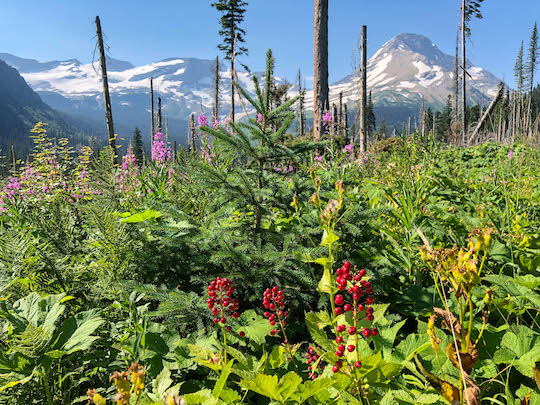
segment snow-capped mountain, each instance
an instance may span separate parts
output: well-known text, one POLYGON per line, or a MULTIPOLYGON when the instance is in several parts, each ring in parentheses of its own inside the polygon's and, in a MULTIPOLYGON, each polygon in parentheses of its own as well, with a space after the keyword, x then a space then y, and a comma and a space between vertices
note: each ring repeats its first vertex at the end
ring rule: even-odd
MULTIPOLYGON (((367 89, 372 92, 374 104, 380 115, 385 115, 384 110, 393 111, 400 109, 408 110, 408 106, 414 110, 413 115, 418 115, 418 107, 423 96, 426 104, 438 109, 443 109, 449 94, 453 94, 454 62, 454 57, 444 53, 430 40, 424 36, 416 34, 405 33, 398 35, 386 43, 369 59, 367 67, 367 89)), ((467 69, 470 75, 467 82, 468 100, 474 103, 489 102, 496 94, 501 80, 482 68, 471 65, 471 61, 467 61, 467 69)), ((330 86, 330 96, 331 102, 337 102, 339 93, 343 91, 343 97, 346 102, 358 100, 360 80, 358 74, 352 74, 330 86)))
MULTIPOLYGON (((150 77, 154 77, 155 103, 158 96, 162 98, 164 113, 167 117, 170 131, 184 138, 186 122, 191 112, 211 112, 213 99, 212 82, 213 61, 186 57, 168 59, 135 68, 131 63, 112 59, 108 61, 108 74, 115 122, 128 128, 138 126, 145 130, 149 128, 150 117, 149 104, 150 77)), ((454 60, 452 56, 443 53, 426 37, 415 34, 399 34, 380 48, 370 59, 368 65, 368 91, 372 92, 376 114, 390 122, 400 122, 410 116, 418 115, 419 105, 423 96, 427 104, 439 110, 443 107, 449 94, 452 94, 454 60)), ((102 88, 99 72, 99 63, 84 64, 75 59, 40 63, 36 60, 19 58, 9 54, 0 54, 0 58, 17 69, 32 88, 49 106, 66 113, 83 117, 92 117, 104 123, 102 88)), ((487 101, 496 93, 500 80, 482 68, 473 66, 468 62, 468 71, 472 77, 468 82, 468 98, 474 102, 487 101)), ((353 106, 359 95, 359 76, 352 74, 330 86, 330 102, 337 102, 339 93, 343 92, 344 101, 353 106)), ((220 75, 222 80, 220 115, 228 114, 230 99, 230 82, 228 68, 220 64, 220 75)), ((254 92, 251 74, 244 72, 238 72, 240 84, 250 92, 254 92)), ((306 107, 310 109, 312 104, 313 91, 307 91, 306 107)), ((262 78, 264 73, 254 73, 262 78)))

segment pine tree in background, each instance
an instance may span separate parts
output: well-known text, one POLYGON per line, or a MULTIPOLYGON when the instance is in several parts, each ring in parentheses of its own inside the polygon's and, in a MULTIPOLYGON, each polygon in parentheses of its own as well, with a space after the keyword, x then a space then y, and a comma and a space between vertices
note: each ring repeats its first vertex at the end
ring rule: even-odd
POLYGON ((534 84, 534 75, 538 65, 538 59, 540 55, 538 40, 538 32, 537 25, 535 22, 531 35, 529 47, 527 60, 525 66, 527 85, 529 93, 527 111, 526 128, 526 132, 532 124, 533 117, 531 115, 531 111, 532 95, 534 84))
POLYGON ((374 134, 376 127, 376 118, 374 112, 374 108, 372 98, 372 94, 370 90, 369 94, 367 106, 366 111, 368 139, 373 134, 374 134))
POLYGON ((134 156, 135 154, 136 161, 139 166, 142 166, 144 157, 143 147, 140 128, 136 127, 133 133, 132 142, 133 150, 134 156))
POLYGON ((520 122, 521 124, 522 98, 524 87, 524 71, 523 50, 524 44, 522 40, 516 60, 514 68, 514 75, 516 84, 516 88, 517 94, 515 98, 516 109, 515 116, 515 121, 513 131, 514 136, 515 132, 520 130, 521 127, 520 122))
POLYGON ((231 118, 234 123, 235 120, 235 99, 234 94, 235 88, 234 84, 235 80, 235 58, 248 52, 247 48, 241 45, 245 42, 246 31, 239 26, 244 20, 244 16, 248 2, 240 0, 219 0, 218 2, 210 4, 222 15, 220 20, 221 28, 218 34, 222 37, 223 41, 217 48, 225 53, 225 59, 230 61, 231 95, 231 118))

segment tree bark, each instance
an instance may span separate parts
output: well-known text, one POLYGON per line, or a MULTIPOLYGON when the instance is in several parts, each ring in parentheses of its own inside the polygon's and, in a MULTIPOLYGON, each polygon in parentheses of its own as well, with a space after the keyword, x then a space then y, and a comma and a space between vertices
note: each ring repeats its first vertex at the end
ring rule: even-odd
POLYGON ((313 137, 316 141, 320 140, 323 131, 323 116, 325 108, 328 104, 328 95, 329 91, 328 86, 328 0, 314 0, 314 126, 313 137))
POLYGON ((150 85, 151 105, 151 132, 152 130, 151 137, 151 142, 153 142, 153 140, 155 133, 155 124, 154 101, 153 82, 153 77, 151 77, 150 80, 150 85))
POLYGON ((157 123, 157 132, 162 132, 162 116, 161 101, 161 97, 158 97, 158 104, 157 123))
POLYGON ((360 100, 360 152, 366 152, 367 150, 368 139, 367 128, 367 26, 363 25, 361 33, 361 76, 360 81, 361 85, 360 100))
POLYGON ((467 131, 467 112, 466 89, 466 26, 465 28, 466 20, 466 0, 462 0, 462 13, 461 30, 462 52, 462 132, 462 140, 464 145, 466 141, 467 131))
POLYGON ((107 73, 105 52, 101 27, 99 16, 96 16, 95 22, 97 34, 99 53, 100 51, 100 64, 102 76, 103 90, 105 106, 105 112, 108 131, 109 143, 110 146, 113 150, 114 156, 113 160, 115 165, 118 165, 118 160, 116 147, 116 143, 110 97, 107 73))
POLYGON ((468 141, 470 145, 476 137, 481 127, 487 118, 488 116, 504 93, 504 89, 505 88, 501 87, 495 98, 492 101, 484 113, 468 141))
POLYGON ((219 120, 219 87, 220 83, 219 68, 219 56, 216 56, 215 64, 214 77, 214 108, 213 121, 215 121, 211 124, 214 124, 216 120, 219 120))

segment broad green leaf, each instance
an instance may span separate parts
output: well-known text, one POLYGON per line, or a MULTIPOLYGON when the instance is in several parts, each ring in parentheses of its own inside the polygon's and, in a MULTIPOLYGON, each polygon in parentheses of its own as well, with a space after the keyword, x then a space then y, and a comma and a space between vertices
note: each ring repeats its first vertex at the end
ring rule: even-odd
POLYGON ((91 310, 78 313, 64 322, 59 332, 59 338, 55 345, 56 349, 61 350, 69 354, 82 350, 87 350, 98 337, 92 335, 105 321, 100 315, 100 310, 96 308, 91 310))
POLYGON ((332 231, 329 233, 325 230, 322 237, 321 241, 321 245, 324 246, 329 247, 338 240, 339 240, 339 237, 332 231))
POLYGON ((225 386, 226 383, 232 368, 234 361, 232 358, 222 370, 220 377, 216 383, 213 390, 212 395, 213 393, 214 398, 219 398, 222 391, 225 386))

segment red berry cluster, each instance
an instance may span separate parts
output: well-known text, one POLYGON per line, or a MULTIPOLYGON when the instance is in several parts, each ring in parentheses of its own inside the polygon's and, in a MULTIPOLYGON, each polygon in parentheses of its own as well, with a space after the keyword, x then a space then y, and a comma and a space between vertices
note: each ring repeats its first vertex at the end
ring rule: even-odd
MULTIPOLYGON (((373 288, 371 284, 362 278, 368 273, 363 269, 356 271, 356 265, 352 274, 350 262, 346 261, 341 268, 337 269, 337 275, 336 280, 339 290, 343 291, 346 290, 350 295, 351 300, 348 303, 342 294, 337 294, 334 298, 334 302, 336 306, 334 310, 335 315, 340 315, 347 312, 351 312, 356 326, 357 321, 364 319, 364 311, 366 320, 370 321, 374 321, 373 309, 370 305, 374 304, 373 288)), ((346 351, 353 353, 357 348, 352 344, 345 347, 344 342, 347 338, 346 334, 353 336, 360 334, 366 338, 379 335, 376 328, 371 329, 366 327, 360 330, 353 326, 348 327, 342 324, 336 326, 336 336, 335 341, 337 345, 337 349, 335 353, 336 357, 343 357, 346 351)), ((338 372, 343 365, 342 361, 337 361, 331 370, 338 372)), ((354 365, 357 368, 361 368, 361 361, 356 361, 354 365)))
MULTIPOLYGON (((207 301, 208 307, 212 312, 215 317, 213 322, 217 325, 220 321, 224 325, 227 321, 227 317, 238 318, 240 313, 236 312, 239 308, 239 303, 237 299, 233 299, 232 296, 235 290, 232 286, 232 282, 225 278, 217 278, 212 282, 208 288, 208 293, 209 297, 207 301)), ((229 332, 232 328, 228 326, 226 328, 229 332)))
MULTIPOLYGON (((324 371, 325 365, 320 362, 318 364, 317 361, 320 357, 311 345, 305 355, 306 359, 306 363, 308 364, 309 376, 310 378, 314 379, 324 371)), ((318 349, 322 349, 321 348, 317 346, 318 349)))
MULTIPOLYGON (((274 326, 277 322, 283 330, 286 326, 285 321, 289 314, 288 311, 284 311, 285 304, 284 299, 284 295, 283 291, 276 286, 271 289, 267 289, 264 293, 263 300, 263 305, 266 310, 263 315, 269 320, 270 325, 274 326)), ((270 334, 273 336, 280 332, 277 328, 270 331, 270 334)))

